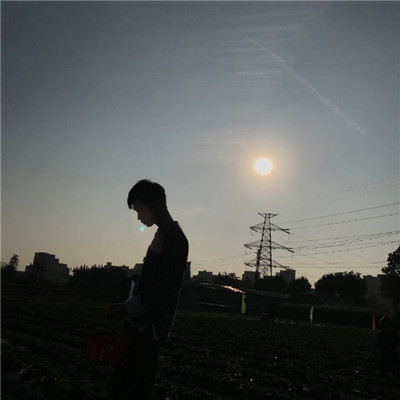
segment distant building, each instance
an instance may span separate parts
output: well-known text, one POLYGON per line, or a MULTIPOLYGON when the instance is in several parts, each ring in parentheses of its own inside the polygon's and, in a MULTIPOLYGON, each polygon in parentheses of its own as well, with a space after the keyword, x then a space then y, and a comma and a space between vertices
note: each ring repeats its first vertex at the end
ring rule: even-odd
POLYGON ((203 271, 199 271, 197 275, 193 276, 192 280, 193 282, 202 283, 212 283, 213 277, 213 273, 205 270, 203 271))
POLYGON ((140 276, 143 268, 144 263, 138 263, 136 264, 135 264, 134 268, 129 270, 128 276, 131 277, 140 276))
POLYGON ((29 281, 37 283, 38 282, 45 281, 57 284, 62 284, 68 282, 70 277, 68 268, 66 264, 60 263, 58 258, 54 255, 42 252, 36 252, 34 257, 33 264, 26 267, 25 272, 28 276, 29 281))
POLYGON ((367 275, 363 277, 367 285, 367 291, 365 297, 368 301, 374 304, 370 304, 379 308, 390 309, 391 307, 391 303, 390 299, 383 297, 380 290, 381 280, 384 275, 380 274, 376 276, 367 275))
POLYGON ((105 266, 103 267, 109 269, 114 268, 118 268, 126 271, 127 273, 129 269, 129 266, 124 266, 126 265, 120 266, 116 266, 112 265, 112 263, 111 262, 107 262, 105 266))
POLYGON ((244 271, 243 275, 242 276, 242 281, 246 282, 250 282, 251 284, 255 284, 256 276, 256 272, 254 271, 244 271))
MULTIPOLYGON (((133 269, 129 269, 127 272, 128 277, 139 277, 141 274, 144 264, 145 263, 136 263, 133 269)), ((185 281, 190 281, 191 273, 191 263, 192 262, 188 261, 187 264, 183 279, 185 281)))
POLYGON ((285 269, 287 270, 282 270, 279 272, 279 276, 280 276, 287 282, 285 283, 289 283, 295 280, 296 278, 296 271, 292 269, 285 269))

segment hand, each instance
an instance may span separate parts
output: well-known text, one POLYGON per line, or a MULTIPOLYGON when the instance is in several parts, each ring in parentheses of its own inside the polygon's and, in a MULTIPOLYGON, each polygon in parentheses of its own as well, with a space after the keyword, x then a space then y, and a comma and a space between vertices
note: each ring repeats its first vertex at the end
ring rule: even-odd
POLYGON ((127 315, 126 307, 125 307, 124 303, 114 303, 116 304, 112 304, 105 306, 104 311, 106 316, 115 319, 122 319, 126 317, 127 315))

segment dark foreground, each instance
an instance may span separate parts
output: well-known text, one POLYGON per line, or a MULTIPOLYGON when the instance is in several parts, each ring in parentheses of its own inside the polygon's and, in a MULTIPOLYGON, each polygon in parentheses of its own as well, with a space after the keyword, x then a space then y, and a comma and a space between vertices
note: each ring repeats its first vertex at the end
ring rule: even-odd
MULTIPOLYGON (((376 369, 377 359, 376 338, 377 332, 365 329, 331 326, 320 326, 287 322, 269 323, 257 317, 180 310, 177 316, 174 330, 169 344, 163 349, 158 378, 159 399, 177 400, 214 399, 316 399, 320 400, 361 399, 391 400, 400 399, 400 385, 390 376, 381 377, 376 369)), ((109 366, 95 365, 86 359, 87 338, 97 326, 108 327, 101 314, 105 301, 94 300, 81 295, 27 292, 2 288, 2 400, 20 399, 95 400, 104 399, 105 387, 110 371, 109 366)))

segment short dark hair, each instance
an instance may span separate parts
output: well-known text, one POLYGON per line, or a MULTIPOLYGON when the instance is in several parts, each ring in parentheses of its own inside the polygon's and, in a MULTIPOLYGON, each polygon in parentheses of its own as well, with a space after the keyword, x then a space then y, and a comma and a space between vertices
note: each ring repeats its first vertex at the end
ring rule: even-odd
POLYGON ((134 202, 138 199, 142 201, 147 205, 151 207, 154 203, 159 202, 165 207, 167 207, 166 202, 166 197, 165 190, 159 183, 153 182, 148 179, 144 179, 137 182, 132 188, 129 192, 127 200, 128 206, 130 209, 133 208, 134 202))

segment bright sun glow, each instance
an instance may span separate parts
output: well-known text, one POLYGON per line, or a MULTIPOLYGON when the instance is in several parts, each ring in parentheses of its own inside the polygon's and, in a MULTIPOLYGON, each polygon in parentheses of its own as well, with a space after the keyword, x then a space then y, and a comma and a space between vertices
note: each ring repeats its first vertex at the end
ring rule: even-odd
POLYGON ((263 157, 261 157, 255 162, 254 167, 257 173, 261 175, 265 175, 269 174, 272 170, 273 169, 273 165, 271 161, 267 158, 263 157))

